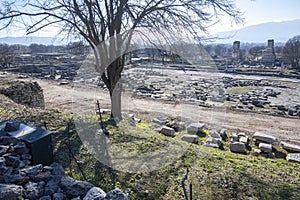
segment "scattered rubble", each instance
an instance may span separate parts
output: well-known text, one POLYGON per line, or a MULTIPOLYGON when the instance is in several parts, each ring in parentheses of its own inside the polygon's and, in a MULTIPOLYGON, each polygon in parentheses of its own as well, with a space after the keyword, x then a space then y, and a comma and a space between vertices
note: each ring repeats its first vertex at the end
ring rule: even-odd
POLYGON ((100 188, 96 187, 89 182, 76 180, 70 177, 65 176, 64 168, 58 163, 53 163, 49 166, 44 166, 40 164, 33 166, 31 164, 31 155, 29 154, 29 150, 26 146, 25 143, 13 137, 7 136, 0 136, 0 199, 6 200, 29 199, 38 199, 42 200, 49 199, 61 200, 66 199, 73 199, 75 198, 88 200, 91 199, 96 199, 111 200, 109 199, 125 200, 129 198, 120 190, 116 189, 106 193, 100 188))

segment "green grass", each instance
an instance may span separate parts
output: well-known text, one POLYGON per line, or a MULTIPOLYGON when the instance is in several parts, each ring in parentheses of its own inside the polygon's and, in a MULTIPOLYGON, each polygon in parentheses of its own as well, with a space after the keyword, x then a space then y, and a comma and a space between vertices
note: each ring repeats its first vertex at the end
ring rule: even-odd
MULTIPOLYGON (((61 163, 65 169, 67 175, 83 181, 83 177, 74 159, 70 159, 69 153, 65 144, 67 137, 65 133, 66 122, 71 120, 70 141, 76 160, 81 161, 79 165, 83 170, 87 180, 106 191, 113 189, 113 183, 129 195, 129 199, 157 199, 165 200, 184 199, 183 191, 181 187, 181 181, 188 166, 190 172, 186 183, 187 189, 190 182, 193 186, 193 199, 298 199, 300 195, 300 163, 292 163, 280 158, 272 159, 253 156, 250 151, 245 155, 231 153, 228 149, 228 141, 224 143, 224 150, 209 148, 200 145, 183 143, 179 139, 180 135, 185 134, 186 130, 181 132, 174 138, 167 137, 150 129, 151 123, 148 116, 137 116, 143 120, 134 127, 129 125, 128 120, 124 120, 115 127, 107 122, 106 124, 110 133, 109 139, 116 147, 120 147, 133 155, 138 155, 144 153, 153 153, 162 148, 171 147, 168 152, 176 151, 182 144, 186 144, 184 153, 168 165, 154 171, 139 173, 131 173, 111 169, 96 159, 97 154, 85 145, 79 136, 87 134, 96 145, 102 144, 98 134, 89 135, 100 127, 97 120, 97 116, 89 115, 79 115, 51 110, 31 109, 16 104, 0 94, 0 120, 14 119, 29 123, 33 123, 37 126, 43 126, 43 122, 47 122, 48 129, 53 131, 54 155, 55 161, 61 163), (143 194, 146 190, 150 191, 148 195, 143 194), (80 129, 78 125, 84 125, 80 129)), ((286 153, 280 146, 274 146, 278 151, 286 153)), ((109 116, 103 115, 106 121, 109 116)), ((208 131, 204 131, 206 136, 208 131)), ((152 164, 149 160, 147 164, 152 164)))
POLYGON ((250 91, 254 89, 258 89, 258 87, 254 86, 248 86, 242 87, 238 86, 240 87, 230 87, 226 89, 225 90, 226 93, 236 94, 240 94, 250 91))

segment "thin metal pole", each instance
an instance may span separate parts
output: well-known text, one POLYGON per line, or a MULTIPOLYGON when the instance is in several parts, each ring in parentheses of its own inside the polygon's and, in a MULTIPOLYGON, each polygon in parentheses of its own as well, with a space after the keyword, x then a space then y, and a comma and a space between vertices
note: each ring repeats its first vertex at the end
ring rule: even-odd
POLYGON ((184 192, 185 198, 185 200, 189 200, 188 197, 187 192, 185 186, 185 184, 184 184, 188 177, 188 173, 189 171, 187 167, 186 173, 183 178, 181 182, 182 187, 184 192))

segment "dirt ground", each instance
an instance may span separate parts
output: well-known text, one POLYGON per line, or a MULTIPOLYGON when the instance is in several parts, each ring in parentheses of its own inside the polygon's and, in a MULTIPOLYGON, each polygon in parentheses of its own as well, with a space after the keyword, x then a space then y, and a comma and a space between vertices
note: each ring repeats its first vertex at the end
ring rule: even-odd
MULTIPOLYGON (((235 111, 223 108, 207 108, 196 105, 188 104, 178 104, 176 105, 173 103, 153 100, 137 98, 125 95, 123 98, 123 110, 132 113, 139 112, 148 113, 152 116, 156 116, 160 114, 171 116, 179 116, 193 122, 203 122, 207 124, 212 128, 226 128, 230 130, 240 130, 252 134, 256 131, 260 131, 277 137, 281 140, 290 141, 300 144, 300 119, 279 117, 258 113, 239 111, 235 111)), ((57 108, 65 111, 84 112, 95 112, 95 104, 96 100, 99 100, 103 108, 109 108, 110 102, 108 92, 95 89, 87 86, 65 85, 60 85, 57 82, 41 80, 37 80, 38 82, 44 90, 45 102, 47 108, 57 108)))
MULTIPOLYGON (((223 108, 209 108, 203 107, 193 104, 178 104, 167 102, 147 99, 137 98, 129 94, 130 95, 124 95, 122 103, 123 110, 130 113, 134 113, 138 112, 147 113, 151 116, 165 115, 172 116, 178 116, 192 122, 202 122, 207 124, 211 128, 225 128, 232 131, 243 131, 252 134, 257 131, 272 135, 283 141, 290 141, 294 143, 300 144, 300 119, 275 116, 259 113, 240 111, 235 111, 223 108)), ((44 91, 45 102, 46 108, 53 108, 66 111, 89 113, 95 113, 96 107, 95 102, 99 99, 102 108, 110 108, 110 103, 109 96, 107 91, 100 90, 89 86, 69 84, 65 85, 57 81, 34 79, 36 78, 23 78, 20 80, 33 81, 37 81, 43 89, 44 91)), ((17 77, 9 77, 15 79, 17 77)))

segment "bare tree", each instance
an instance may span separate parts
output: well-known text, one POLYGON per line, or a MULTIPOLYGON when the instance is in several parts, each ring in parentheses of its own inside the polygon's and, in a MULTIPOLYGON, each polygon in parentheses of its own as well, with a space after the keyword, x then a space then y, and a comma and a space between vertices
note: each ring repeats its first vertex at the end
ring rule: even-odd
POLYGON ((25 0, 18 4, 19 1, 11 0, 5 0, 0 13, 0 22, 2 22, 2 29, 21 23, 26 25, 26 34, 33 33, 58 23, 62 31, 68 34, 75 34, 85 39, 93 49, 96 60, 96 68, 109 91, 111 99, 111 104, 112 116, 121 118, 121 91, 119 82, 124 65, 124 57, 123 52, 125 52, 132 38, 132 31, 139 31, 146 36, 148 32, 155 32, 160 33, 162 37, 167 32, 171 31, 181 33, 185 32, 195 38, 201 38, 199 33, 206 32, 208 26, 214 24, 224 15, 230 16, 233 20, 237 22, 241 20, 239 11, 235 6, 233 0, 125 0, 25 0))
POLYGON ((285 45, 283 49, 283 53, 290 61, 293 68, 300 68, 300 35, 298 35, 288 40, 285 45))
POLYGON ((15 56, 15 55, 14 51, 13 46, 12 46, 5 44, 0 44, 0 67, 9 67, 13 60, 15 56))

